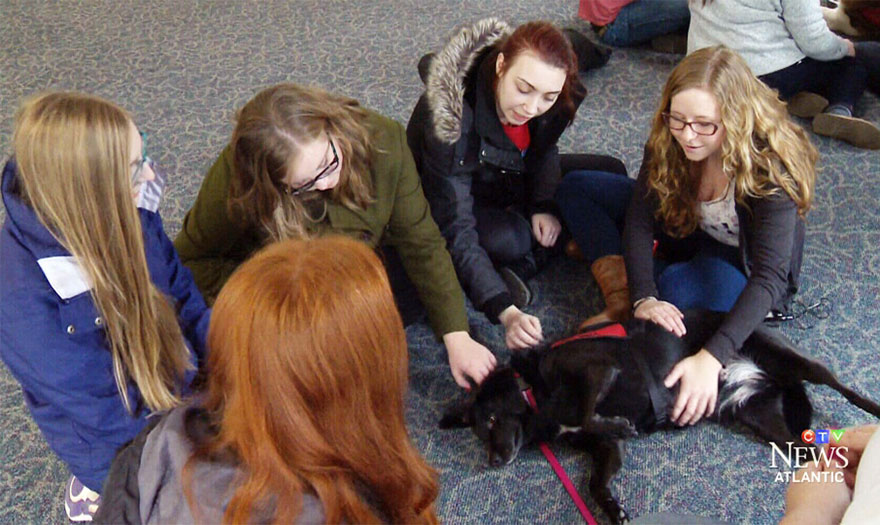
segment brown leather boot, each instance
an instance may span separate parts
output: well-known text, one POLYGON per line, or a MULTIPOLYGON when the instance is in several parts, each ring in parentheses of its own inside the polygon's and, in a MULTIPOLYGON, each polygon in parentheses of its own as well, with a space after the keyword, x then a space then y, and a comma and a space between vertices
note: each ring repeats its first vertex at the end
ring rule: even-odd
POLYGON ((622 322, 628 320, 631 314, 631 305, 624 260, 621 255, 610 255, 597 259, 591 266, 591 271, 600 288, 605 301, 606 307, 602 312, 589 318, 580 324, 579 330, 591 325, 609 321, 622 322))

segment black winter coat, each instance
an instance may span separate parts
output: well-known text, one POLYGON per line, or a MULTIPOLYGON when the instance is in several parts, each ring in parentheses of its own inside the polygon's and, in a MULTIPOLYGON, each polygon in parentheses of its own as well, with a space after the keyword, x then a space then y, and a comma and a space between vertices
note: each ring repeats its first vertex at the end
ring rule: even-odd
MULTIPOLYGON (((426 80, 426 90, 416 105, 407 127, 407 136, 434 218, 446 239, 459 279, 471 301, 495 323, 499 314, 512 303, 506 287, 485 250, 480 246, 473 209, 475 204, 516 210, 528 219, 535 213, 549 213, 561 217, 553 198, 561 178, 557 140, 574 117, 559 102, 546 113, 529 121, 530 144, 524 156, 504 132, 496 111, 492 83, 498 51, 495 46, 511 30, 504 22, 488 19, 461 30, 433 59, 426 80)), ((575 100, 575 108, 581 103, 582 97, 575 100)))

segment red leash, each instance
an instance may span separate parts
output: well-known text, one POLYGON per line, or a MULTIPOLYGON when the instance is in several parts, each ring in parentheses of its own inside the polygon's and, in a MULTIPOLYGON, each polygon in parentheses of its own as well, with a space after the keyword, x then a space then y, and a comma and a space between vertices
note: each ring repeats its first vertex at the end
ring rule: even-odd
MULTIPOLYGON (((590 512, 585 503, 577 491, 573 483, 556 457, 548 445, 544 442, 540 442, 539 447, 542 452, 555 473, 562 483, 584 520, 589 525, 597 525, 596 521, 590 512)), ((522 392, 522 394, 533 409, 537 412, 537 407, 530 388, 522 392)))
MULTIPOLYGON (((539 447, 555 473, 562 483, 587 525, 597 525, 597 523, 579 494, 570 478, 546 442, 540 442, 539 447)), ((555 348, 563 344, 576 340, 601 337, 612 337, 623 338, 627 335, 623 326, 618 323, 612 323, 581 333, 554 343, 550 348, 555 348)), ((530 387, 521 393, 534 411, 539 411, 530 387)))

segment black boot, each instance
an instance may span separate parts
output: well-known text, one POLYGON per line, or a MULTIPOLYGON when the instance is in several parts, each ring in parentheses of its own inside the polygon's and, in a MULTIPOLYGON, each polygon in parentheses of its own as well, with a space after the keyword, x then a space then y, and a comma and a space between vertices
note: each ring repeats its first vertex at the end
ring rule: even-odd
POLYGON ((527 283, 527 281, 537 274, 538 270, 534 254, 530 253, 520 259, 499 269, 499 274, 505 282, 513 300, 513 304, 519 308, 525 307, 531 303, 533 299, 533 294, 527 283))

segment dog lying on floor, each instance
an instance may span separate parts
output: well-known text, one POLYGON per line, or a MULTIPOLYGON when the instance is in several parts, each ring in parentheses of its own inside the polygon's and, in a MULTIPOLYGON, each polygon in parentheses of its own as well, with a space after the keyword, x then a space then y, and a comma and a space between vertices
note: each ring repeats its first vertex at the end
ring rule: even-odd
MULTIPOLYGON (((665 415, 678 393, 663 386, 663 380, 678 361, 697 352, 723 322, 723 312, 685 311, 686 335, 681 339, 654 323, 634 319, 625 324, 626 337, 570 337, 547 349, 512 356, 512 366, 496 369, 465 403, 448 411, 440 421, 440 428, 470 427, 488 449, 490 466, 510 464, 522 446, 533 442, 552 441, 564 433, 574 445, 587 451, 593 458, 589 486, 591 496, 615 524, 629 519, 610 489, 610 482, 622 464, 622 439, 672 426, 665 415), (539 411, 533 412, 522 396, 515 371, 532 387, 539 411)), ((844 395, 851 403, 880 418, 880 406, 841 384, 826 366, 801 354, 780 332, 762 325, 746 340, 737 357, 722 370, 717 407, 711 419, 724 424, 740 423, 750 428, 761 438, 782 445, 787 441, 800 442, 801 431, 811 427, 812 408, 802 381, 829 386, 844 395)))

